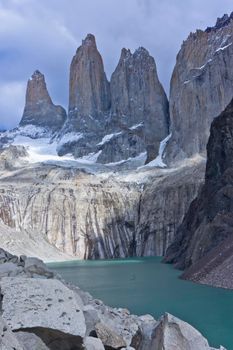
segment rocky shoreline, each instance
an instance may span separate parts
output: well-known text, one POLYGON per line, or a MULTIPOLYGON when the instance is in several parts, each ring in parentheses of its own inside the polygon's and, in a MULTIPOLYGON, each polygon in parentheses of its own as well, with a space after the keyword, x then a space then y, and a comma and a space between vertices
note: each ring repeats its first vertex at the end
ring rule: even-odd
POLYGON ((175 349, 186 350, 214 350, 208 344, 207 340, 195 329, 190 325, 169 314, 165 314, 158 321, 149 315, 138 316, 130 314, 127 309, 113 308, 107 306, 101 301, 93 298, 90 294, 83 291, 76 286, 67 283, 48 269, 40 259, 23 256, 17 257, 0 248, 0 286, 1 290, 0 319, 0 349, 5 350, 77 350, 81 349, 92 350, 116 349, 139 350, 170 350, 175 349))

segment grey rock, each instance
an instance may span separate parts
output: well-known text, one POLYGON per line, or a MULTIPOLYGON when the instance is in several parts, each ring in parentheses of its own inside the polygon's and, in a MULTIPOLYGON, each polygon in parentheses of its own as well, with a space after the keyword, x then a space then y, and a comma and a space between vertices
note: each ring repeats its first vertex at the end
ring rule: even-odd
POLYGON ((23 268, 16 265, 15 263, 11 262, 6 262, 1 264, 0 265, 0 278, 10 276, 14 277, 18 275, 23 273, 23 268))
POLYGON ((37 70, 33 73, 32 77, 28 80, 26 96, 26 102, 22 118, 20 122, 20 126, 33 125, 45 128, 53 132, 59 130, 63 125, 66 119, 66 113, 63 107, 54 105, 49 95, 45 81, 44 75, 37 70))
POLYGON ((83 157, 89 154, 95 154, 99 163, 111 163, 133 158, 146 151, 148 162, 157 156, 160 141, 168 135, 169 123, 168 101, 163 88, 159 81, 154 60, 145 48, 140 48, 133 54, 123 48, 120 60, 116 69, 112 75, 110 86, 106 77, 101 56, 97 49, 94 35, 89 34, 78 49, 72 61, 70 69, 70 94, 68 119, 58 137, 60 144, 58 148, 58 154, 63 155, 70 152, 77 158, 83 157), (75 132, 80 136, 63 142, 65 136, 75 132))
POLYGON ((145 142, 148 153, 148 161, 154 159, 158 153, 158 148, 160 141, 168 135, 169 124, 168 103, 166 95, 163 88, 158 79, 156 67, 154 59, 150 56, 148 51, 141 47, 132 54, 130 50, 122 49, 121 56, 119 62, 111 78, 110 84, 112 105, 111 110, 111 122, 115 124, 117 129, 121 130, 127 127, 135 128, 135 126, 142 124, 142 131, 141 140, 142 144, 145 142))
POLYGON ((44 276, 48 278, 52 278, 54 275, 54 273, 49 270, 42 260, 35 258, 29 257, 25 259, 24 268, 25 272, 30 274, 30 276, 37 275, 39 275, 44 276))
POLYGON ((1 316, 0 319, 0 349, 3 350, 25 350, 25 349, 20 343, 15 335, 11 330, 6 324, 2 318, 1 316))
POLYGON ((15 336, 22 345, 24 350, 49 350, 49 346, 48 348, 43 341, 36 335, 34 333, 24 332, 26 331, 21 331, 19 332, 14 332, 15 336))
POLYGON ((13 278, 5 277, 0 280, 1 292, 3 296, 2 305, 2 317, 13 330, 31 329, 36 328, 51 329, 75 336, 84 337, 86 332, 85 321, 82 310, 83 305, 81 299, 58 280, 48 279, 13 278))
POLYGON ((177 61, 173 73, 171 81, 170 108, 171 126, 170 130, 172 134, 166 153, 168 162, 173 163, 177 160, 192 156, 197 153, 205 153, 208 139, 210 126, 213 119, 219 115, 231 101, 233 94, 233 79, 232 75, 233 67, 232 59, 233 51, 233 22, 231 17, 229 20, 223 22, 227 25, 214 27, 213 30, 204 31, 200 30, 190 34, 186 41, 183 42, 181 49, 177 56, 177 61))
MULTIPOLYGON (((184 164, 178 169, 167 170, 149 169, 112 174, 104 173, 93 175, 76 171, 70 172, 63 168, 48 166, 39 166, 32 172, 31 168, 26 168, 17 176, 9 174, 7 181, 0 182, 0 190, 1 216, 5 224, 22 232, 28 232, 36 242, 36 247, 31 247, 26 253, 32 255, 29 250, 33 248, 33 254, 37 254, 37 244, 39 253, 43 252, 43 256, 52 259, 56 252, 48 254, 48 246, 42 246, 38 237, 44 237, 53 245, 63 252, 84 259, 115 258, 119 257, 159 255, 164 253, 173 240, 175 231, 181 223, 190 203, 195 197, 204 177, 204 164, 203 160, 184 164), (46 181, 37 181, 46 176, 46 181)), ((2 228, 2 236, 0 231, 2 242, 9 242, 12 233, 4 234, 7 230, 2 228)), ((22 243, 18 252, 22 252, 24 248, 22 243)), ((29 241, 28 235, 23 237, 29 241)), ((13 240, 11 250, 15 244, 13 240)))
POLYGON ((82 44, 77 50, 76 55, 73 57, 70 69, 70 82, 69 105, 69 116, 68 114, 69 122, 77 130, 89 131, 101 127, 101 120, 103 124, 104 113, 109 110, 110 104, 110 94, 109 85, 104 70, 102 58, 96 47, 95 37, 91 34, 88 34, 82 44))
POLYGON ((85 305, 83 308, 83 313, 85 318, 86 328, 86 334, 89 335, 95 330, 95 326, 100 320, 99 315, 96 309, 91 305, 85 305))
POLYGON ((105 349, 103 345, 103 344, 100 339, 92 337, 88 337, 84 338, 84 349, 87 350, 103 350, 105 349))
POLYGON ((105 347, 108 347, 112 349, 120 349, 125 347, 127 345, 126 344, 123 338, 113 330, 107 326, 102 323, 97 323, 95 326, 95 330, 98 338, 101 339, 102 342, 105 347))
POLYGON ((139 202, 139 214, 136 230, 135 249, 134 254, 138 256, 164 256, 167 249, 173 241, 175 234, 185 215, 191 203, 195 198, 204 181, 205 163, 203 160, 189 166, 184 166, 170 174, 169 173, 164 176, 151 178, 150 182, 146 183, 139 202))
POLYGON ((151 345, 151 349, 158 350, 171 350, 175 349, 184 350, 211 350, 207 341, 199 332, 187 323, 169 314, 165 314, 161 319, 159 325, 155 329, 154 336, 154 340, 151 345))

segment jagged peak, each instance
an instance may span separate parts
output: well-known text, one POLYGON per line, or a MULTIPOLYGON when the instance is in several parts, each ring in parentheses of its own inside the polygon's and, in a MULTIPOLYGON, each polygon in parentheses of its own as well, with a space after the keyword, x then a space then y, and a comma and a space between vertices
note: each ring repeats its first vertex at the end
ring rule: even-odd
POLYGON ((122 48, 121 53, 121 58, 120 56, 121 61, 122 59, 126 59, 132 56, 132 54, 130 50, 131 49, 122 48))
POLYGON ((138 47, 140 48, 136 49, 133 55, 135 57, 146 56, 150 56, 149 51, 143 47, 138 47))
POLYGON ((34 80, 42 78, 44 79, 44 75, 38 70, 35 70, 33 74, 31 75, 30 80, 34 80))
POLYGON ((230 15, 226 14, 225 14, 221 17, 217 18, 217 20, 215 26, 211 27, 207 27, 206 32, 209 32, 213 30, 217 30, 222 28, 228 25, 233 19, 233 11, 230 15))
POLYGON ((83 41, 82 39, 82 46, 95 46, 96 48, 96 42, 95 37, 94 35, 89 33, 83 41))

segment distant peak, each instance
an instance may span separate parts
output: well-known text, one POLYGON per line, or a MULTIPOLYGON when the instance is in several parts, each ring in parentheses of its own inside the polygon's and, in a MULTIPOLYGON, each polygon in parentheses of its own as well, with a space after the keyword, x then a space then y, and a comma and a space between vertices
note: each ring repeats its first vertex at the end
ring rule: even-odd
POLYGON ((148 56, 150 55, 148 51, 148 50, 143 47, 139 47, 139 48, 135 50, 134 55, 135 56, 139 56, 143 55, 144 56, 148 56))
POLYGON ((39 70, 35 70, 30 79, 32 80, 33 79, 43 78, 44 76, 39 70))
POLYGON ((130 50, 131 49, 122 48, 121 53, 121 59, 125 59, 131 56, 132 54, 130 50))
POLYGON ((95 37, 93 34, 87 34, 86 38, 82 41, 82 45, 89 46, 96 46, 96 42, 95 37))

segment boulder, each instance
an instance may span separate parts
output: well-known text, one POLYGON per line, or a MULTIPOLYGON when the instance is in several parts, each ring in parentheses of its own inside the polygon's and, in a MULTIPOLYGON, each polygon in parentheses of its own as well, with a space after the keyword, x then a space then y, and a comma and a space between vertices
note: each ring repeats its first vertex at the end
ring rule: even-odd
POLYGON ((95 331, 98 338, 101 339, 101 340, 105 347, 109 348, 110 349, 120 349, 126 347, 127 344, 126 343, 122 336, 121 336, 115 332, 115 331, 104 324, 102 323, 97 323, 95 326, 95 331))
POLYGON ((12 262, 6 262, 1 264, 0 265, 0 278, 10 276, 15 277, 20 274, 23 274, 23 268, 19 266, 18 266, 12 262))
POLYGON ((48 348, 45 344, 36 334, 23 331, 18 332, 14 333, 20 344, 22 344, 24 350, 49 350, 49 346, 48 348))
POLYGON ((41 260, 37 258, 29 257, 25 259, 25 263, 24 268, 25 272, 29 274, 31 276, 37 275, 42 276, 49 278, 50 278, 54 277, 54 273, 47 268, 47 267, 42 260, 41 260))
POLYGON ((85 321, 82 309, 83 305, 80 297, 68 288, 58 280, 46 279, 16 278, 5 277, 0 280, 1 294, 3 295, 2 306, 3 313, 2 314, 3 319, 7 321, 8 326, 14 331, 26 329, 40 328, 47 329, 53 329, 63 333, 69 334, 74 336, 85 337, 86 329, 85 321))
POLYGON ((0 316, 0 349, 3 350, 25 350, 25 349, 20 343, 15 335, 11 330, 6 324, 4 320, 0 316))
POLYGON ((84 349, 87 350, 103 350, 105 349, 103 345, 103 344, 100 339, 93 337, 86 337, 84 340, 84 349))
POLYGON ((154 332, 153 336, 154 338, 151 345, 151 349, 156 350, 211 350, 207 341, 199 332, 186 322, 182 321, 175 317, 167 313, 161 318, 159 323, 154 332))

